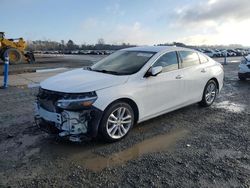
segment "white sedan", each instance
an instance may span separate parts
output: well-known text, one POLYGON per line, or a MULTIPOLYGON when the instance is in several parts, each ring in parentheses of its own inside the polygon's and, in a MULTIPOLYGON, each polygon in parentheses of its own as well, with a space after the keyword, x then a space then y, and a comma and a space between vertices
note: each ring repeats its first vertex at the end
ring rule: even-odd
POLYGON ((78 69, 57 75, 42 82, 37 98, 35 119, 39 127, 46 131, 54 133, 67 138, 72 141, 80 141, 85 137, 95 137, 99 134, 107 141, 116 141, 125 137, 133 127, 133 125, 194 103, 198 103, 203 106, 210 106, 223 86, 223 80, 224 76, 223 67, 212 59, 200 52, 184 48, 161 46, 156 46, 152 47, 138 47, 125 49, 118 51, 111 55, 101 60, 91 67, 78 69))
POLYGON ((239 66, 239 70, 238 75, 239 79, 243 81, 247 79, 248 78, 250 78, 250 55, 247 56, 242 58, 241 62, 239 66))

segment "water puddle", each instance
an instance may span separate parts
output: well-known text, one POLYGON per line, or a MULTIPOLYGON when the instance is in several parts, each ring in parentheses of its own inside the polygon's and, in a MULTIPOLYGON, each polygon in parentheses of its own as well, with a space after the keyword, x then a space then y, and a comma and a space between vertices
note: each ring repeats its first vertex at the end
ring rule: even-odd
POLYGON ((72 160, 77 164, 82 166, 92 171, 96 172, 101 170, 107 167, 112 167, 116 166, 121 165, 127 162, 127 161, 135 159, 145 154, 158 152, 163 151, 165 151, 175 145, 176 142, 187 135, 188 131, 184 129, 180 129, 171 132, 167 134, 156 136, 152 138, 145 140, 140 143, 136 144, 129 148, 119 152, 113 154, 107 157, 103 157, 96 154, 91 153, 87 152, 83 157, 80 153, 76 155, 71 156, 71 160, 72 160))
POLYGON ((228 111, 233 112, 239 113, 243 111, 244 111, 246 106, 241 104, 238 104, 227 101, 222 101, 224 102, 215 103, 214 106, 216 108, 224 109, 228 111))

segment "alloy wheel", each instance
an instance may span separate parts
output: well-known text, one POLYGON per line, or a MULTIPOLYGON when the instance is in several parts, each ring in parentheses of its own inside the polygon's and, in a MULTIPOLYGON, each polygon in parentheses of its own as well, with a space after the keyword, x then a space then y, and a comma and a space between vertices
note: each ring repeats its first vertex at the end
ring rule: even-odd
POLYGON ((130 128, 133 122, 132 121, 132 116, 130 110, 125 107, 119 107, 113 111, 109 116, 107 120, 106 126, 107 132, 110 137, 114 139, 119 139, 126 135, 130 128))
POLYGON ((205 99, 208 104, 211 104, 214 100, 216 96, 216 89, 217 91, 216 86, 212 81, 207 87, 205 95, 205 99))

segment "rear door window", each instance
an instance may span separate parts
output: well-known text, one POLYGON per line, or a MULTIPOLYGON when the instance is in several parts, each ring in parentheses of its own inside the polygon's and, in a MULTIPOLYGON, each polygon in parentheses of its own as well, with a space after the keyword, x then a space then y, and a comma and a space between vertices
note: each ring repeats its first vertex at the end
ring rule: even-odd
POLYGON ((179 53, 181 60, 181 68, 191 67, 192 66, 200 64, 200 62, 198 54, 196 52, 188 51, 179 51, 179 53))

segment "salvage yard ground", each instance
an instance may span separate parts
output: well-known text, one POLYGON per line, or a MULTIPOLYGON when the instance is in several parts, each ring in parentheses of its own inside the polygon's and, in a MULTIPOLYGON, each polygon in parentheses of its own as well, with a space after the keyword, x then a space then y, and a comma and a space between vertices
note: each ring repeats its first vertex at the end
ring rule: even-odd
MULTIPOLYGON (((81 187, 165 187, 169 186, 184 187, 250 187, 250 81, 242 82, 238 80, 237 74, 239 58, 229 58, 229 64, 224 66, 225 74, 224 88, 213 106, 209 108, 201 108, 196 104, 167 114, 135 126, 129 135, 121 141, 113 144, 106 144, 99 140, 89 141, 78 144, 68 142, 52 137, 41 131, 34 125, 33 114, 33 105, 37 91, 36 87, 28 88, 28 84, 35 84, 49 76, 65 70, 60 70, 49 72, 36 72, 33 70, 48 68, 57 68, 62 67, 70 69, 89 65, 103 57, 82 56, 85 60, 77 56, 65 57, 39 57, 40 64, 11 66, 10 68, 13 73, 10 77, 10 87, 6 90, 0 90, 0 187, 81 187), (28 69, 34 73, 23 73, 28 69)), ((224 59, 217 59, 220 63, 224 59)))

